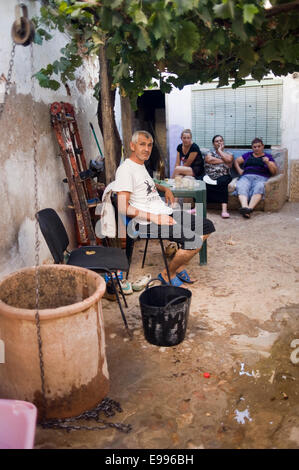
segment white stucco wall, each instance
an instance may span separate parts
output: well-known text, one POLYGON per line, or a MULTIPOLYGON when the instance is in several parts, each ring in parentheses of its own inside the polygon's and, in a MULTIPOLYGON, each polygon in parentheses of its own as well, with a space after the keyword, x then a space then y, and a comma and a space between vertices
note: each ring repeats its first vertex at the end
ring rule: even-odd
POLYGON ((290 74, 283 79, 283 103, 281 123, 282 137, 282 145, 288 149, 289 160, 299 159, 299 72, 294 74, 290 74))
MULTIPOLYGON (((0 230, 1 234, 0 251, 0 276, 34 264, 34 232, 35 228, 34 205, 34 180, 32 128, 32 94, 31 47, 16 46, 11 89, 0 124, 0 203, 1 207, 0 230)), ((87 61, 77 74, 77 81, 68 84, 72 95, 68 97, 64 85, 56 92, 42 88, 35 82, 33 98, 36 112, 38 174, 39 208, 53 207, 62 217, 72 241, 74 241, 74 227, 72 210, 67 209, 68 200, 68 186, 62 182, 65 174, 58 147, 51 128, 49 110, 50 104, 56 101, 69 102, 75 106, 77 120, 87 162, 97 157, 99 153, 89 125, 92 121, 103 152, 104 148, 101 134, 97 122, 97 102, 93 96, 93 87, 97 80, 99 70, 91 61, 87 61)), ((0 0, 0 75, 7 77, 12 41, 10 33, 12 24, 14 20, 16 0, 0 0)), ((34 72, 60 57, 59 51, 65 44, 66 38, 63 34, 55 33, 55 38, 41 46, 33 45, 34 72)), ((40 233, 41 246, 40 255, 41 262, 52 258, 40 233)), ((30 17, 37 14, 41 3, 25 0, 30 17)), ((3 98, 3 86, 0 85, 0 103, 3 98)))

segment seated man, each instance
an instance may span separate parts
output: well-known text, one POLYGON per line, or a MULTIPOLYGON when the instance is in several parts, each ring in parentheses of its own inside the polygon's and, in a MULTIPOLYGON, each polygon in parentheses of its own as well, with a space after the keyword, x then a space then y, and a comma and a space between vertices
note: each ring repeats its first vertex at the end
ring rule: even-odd
MULTIPOLYGON (((167 203, 174 204, 174 197, 170 189, 160 185, 156 185, 146 170, 144 163, 149 159, 153 145, 153 137, 146 131, 136 131, 133 135, 130 145, 131 155, 121 164, 117 170, 113 190, 118 193, 118 208, 121 213, 131 218, 138 224, 139 235, 143 238, 161 238, 170 240, 181 244, 183 248, 178 250, 169 264, 169 271, 172 285, 178 286, 182 285, 182 281, 188 283, 194 282, 187 273, 185 266, 195 254, 199 252, 203 242, 215 229, 213 223, 207 219, 201 220, 193 215, 182 211, 174 211, 167 203), (160 197, 157 190, 164 192, 166 204, 160 197)), ((161 281, 166 284, 168 280, 165 268, 158 276, 161 281)))

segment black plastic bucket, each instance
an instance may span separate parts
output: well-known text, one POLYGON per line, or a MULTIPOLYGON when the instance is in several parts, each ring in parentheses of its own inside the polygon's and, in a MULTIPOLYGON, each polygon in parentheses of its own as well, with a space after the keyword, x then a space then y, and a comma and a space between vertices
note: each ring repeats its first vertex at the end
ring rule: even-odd
POLYGON ((173 346, 179 344, 184 340, 186 331, 192 294, 190 290, 183 288, 170 285, 161 285, 148 288, 149 284, 156 279, 152 279, 148 284, 145 291, 140 295, 139 300, 141 310, 144 333, 145 338, 149 343, 160 346, 173 346))

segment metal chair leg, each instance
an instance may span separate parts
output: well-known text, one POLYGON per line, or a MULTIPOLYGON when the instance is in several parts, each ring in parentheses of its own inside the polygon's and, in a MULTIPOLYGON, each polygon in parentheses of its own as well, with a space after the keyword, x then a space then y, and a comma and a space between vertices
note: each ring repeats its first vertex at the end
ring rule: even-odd
POLYGON ((164 248, 163 242, 161 238, 159 238, 159 240, 160 244, 163 257, 169 281, 170 284, 171 282, 171 281, 168 265, 166 256, 164 248))
POLYGON ((149 240, 150 239, 146 239, 146 243, 145 245, 143 257, 142 264, 142 268, 144 268, 145 260, 148 246, 149 240))
POLYGON ((119 297, 116 286, 112 277, 111 278, 112 284, 115 291, 116 296, 119 307, 122 317, 124 324, 130 338, 132 337, 132 334, 130 330, 129 329, 127 322, 126 317, 123 310, 119 297))
POLYGON ((127 302, 121 286, 120 281, 118 277, 117 272, 115 272, 115 274, 117 281, 120 291, 121 294, 124 301, 125 306, 128 308, 127 302))
POLYGON ((134 248, 134 244, 135 240, 131 238, 127 235, 126 240, 126 253, 129 265, 129 268, 126 274, 126 279, 128 279, 132 258, 134 248))

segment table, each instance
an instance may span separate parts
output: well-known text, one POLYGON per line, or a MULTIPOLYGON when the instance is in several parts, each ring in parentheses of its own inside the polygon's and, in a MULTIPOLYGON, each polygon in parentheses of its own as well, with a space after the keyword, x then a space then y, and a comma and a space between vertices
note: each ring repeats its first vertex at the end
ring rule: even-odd
MULTIPOLYGON (((168 184, 167 181, 161 181, 155 180, 156 183, 165 186, 169 187, 175 197, 180 198, 193 198, 196 203, 202 203, 196 206, 196 215, 199 216, 206 217, 207 213, 206 200, 206 182, 199 180, 196 181, 194 188, 177 188, 168 184)), ((201 249, 199 255, 199 264, 203 265, 207 264, 207 241, 204 241, 201 249)), ((163 193, 160 194, 163 196, 163 193)))

